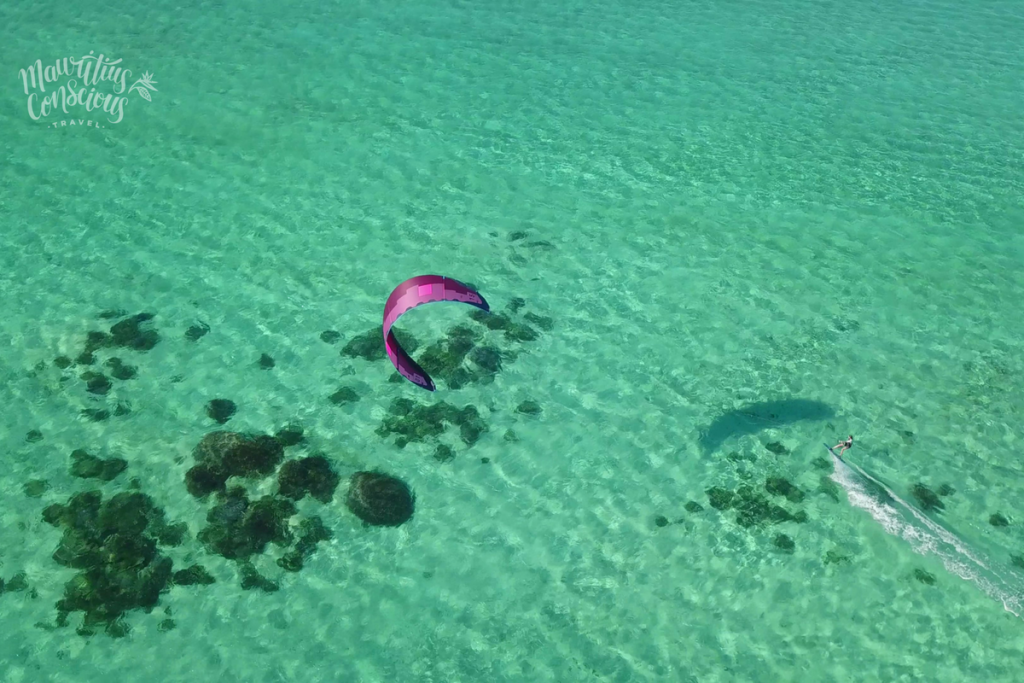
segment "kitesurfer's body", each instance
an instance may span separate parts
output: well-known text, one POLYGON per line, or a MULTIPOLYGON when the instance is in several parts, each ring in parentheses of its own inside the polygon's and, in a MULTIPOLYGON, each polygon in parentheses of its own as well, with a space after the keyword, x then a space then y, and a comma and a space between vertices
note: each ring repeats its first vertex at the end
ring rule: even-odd
POLYGON ((852 448, 853 442, 853 436, 849 435, 847 439, 841 442, 830 448, 831 451, 841 446, 842 448, 836 456, 841 459, 844 452, 852 448))

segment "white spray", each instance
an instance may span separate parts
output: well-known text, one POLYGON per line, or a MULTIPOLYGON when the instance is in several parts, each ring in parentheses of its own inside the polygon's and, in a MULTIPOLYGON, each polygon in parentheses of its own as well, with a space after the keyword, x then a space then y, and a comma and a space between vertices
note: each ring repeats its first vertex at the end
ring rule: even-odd
POLYGON ((868 512, 887 532, 908 542, 916 553, 937 556, 948 571, 974 584, 991 597, 1001 602, 1006 610, 1020 618, 1024 612, 1024 581, 1011 574, 1002 574, 992 568, 994 563, 954 534, 929 518, 898 496, 895 492, 854 464, 843 461, 833 455, 834 469, 831 479, 844 488, 851 504, 868 512), (877 485, 891 497, 891 503, 882 501, 871 495, 857 475, 877 485))

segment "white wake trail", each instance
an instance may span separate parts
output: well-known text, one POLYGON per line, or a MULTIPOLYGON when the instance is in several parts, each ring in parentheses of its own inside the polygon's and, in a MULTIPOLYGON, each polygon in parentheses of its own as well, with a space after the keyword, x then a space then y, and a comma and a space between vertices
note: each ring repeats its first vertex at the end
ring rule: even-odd
POLYGON ((1024 615, 1024 578, 1017 578, 1012 571, 1001 573, 994 568, 996 564, 950 531, 932 520, 901 498, 891 489, 856 465, 841 460, 833 455, 834 470, 830 478, 845 489, 851 504, 869 513, 887 532, 908 542, 916 553, 937 556, 948 571, 978 586, 984 593, 1001 602, 1006 610, 1018 617, 1024 615), (882 500, 867 489, 866 480, 872 483, 888 494, 892 502, 882 500))

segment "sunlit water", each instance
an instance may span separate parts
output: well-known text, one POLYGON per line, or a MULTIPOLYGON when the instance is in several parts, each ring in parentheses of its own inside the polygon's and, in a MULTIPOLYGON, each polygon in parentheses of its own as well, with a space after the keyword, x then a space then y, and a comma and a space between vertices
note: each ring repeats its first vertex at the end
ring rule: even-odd
MULTIPOLYGON (((936 1, 909 3, 494 2, 138 4, 7 2, 0 5, 0 247, 0 576, 13 588, 0 596, 0 680, 37 681, 835 681, 1017 682, 1024 667, 1024 625, 1020 619, 1024 419, 1024 206, 1024 20, 1019 2, 961 3, 936 1), (269 433, 300 423, 308 441, 287 451, 290 459, 323 452, 340 474, 379 468, 407 481, 417 495, 415 516, 400 528, 364 528, 346 508, 343 486, 328 505, 300 500, 300 515, 319 515, 332 533, 295 573, 276 564, 284 549, 271 545, 253 564, 279 591, 242 590, 240 568, 198 541, 212 503, 190 497, 183 483, 196 443, 214 428, 269 433), (56 629, 57 605, 75 572, 52 559, 62 533, 42 520, 43 509, 96 486, 108 497, 137 487, 189 531, 182 545, 166 549, 176 568, 201 563, 217 583, 169 588, 152 612, 129 611, 125 638, 77 635, 81 612, 56 629), (494 380, 428 393, 392 377, 389 363, 341 356, 345 343, 379 324, 384 300, 395 284, 420 273, 441 273, 476 284, 495 310, 552 319, 533 341, 513 341, 472 321, 456 304, 418 308, 400 321, 427 348, 456 324, 473 324, 503 359, 494 380), (30 121, 18 68, 92 51, 114 57, 155 86, 149 101, 132 91, 121 122, 101 128, 30 121), (396 398, 474 406, 487 428, 470 447, 457 427, 403 449, 377 432, 396 398), (93 366, 57 367, 55 358, 77 356, 107 310, 151 313, 161 340, 150 351, 101 350, 93 366), (73 450, 128 462, 109 484, 70 476, 73 450), (91 393, 85 368, 106 373, 115 354, 138 374, 91 393), (920 513, 911 488, 954 487, 941 513, 920 513), (745 512, 713 509, 708 490, 746 488, 745 512), (820 444, 853 432, 858 444, 837 471, 820 444), (211 398, 232 399, 239 409, 223 427, 204 413, 211 398), (761 499, 785 509, 791 521, 739 524, 775 511, 761 499), (786 478, 791 499, 766 491, 769 478, 786 478), (865 472, 888 488, 890 500, 873 497, 865 472)), ((276 490, 271 478, 249 484, 253 497, 276 490)))

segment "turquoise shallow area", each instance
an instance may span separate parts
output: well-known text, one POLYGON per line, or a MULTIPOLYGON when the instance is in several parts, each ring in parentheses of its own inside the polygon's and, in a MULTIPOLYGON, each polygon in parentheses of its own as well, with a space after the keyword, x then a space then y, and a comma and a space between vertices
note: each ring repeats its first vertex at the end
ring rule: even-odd
MULTIPOLYGON (((30 589, 0 594, 0 680, 47 681, 1018 681, 1024 665, 1024 555, 1024 274, 1024 14, 1018 2, 592 2, 206 3, 12 2, 0 5, 0 232, 0 578, 24 572, 30 589), (206 552, 195 538, 207 511, 182 485, 194 445, 215 426, 202 407, 217 396, 240 406, 226 428, 267 433, 297 422, 343 474, 376 467, 406 479, 417 493, 416 516, 399 529, 364 528, 344 507, 344 489, 318 513, 334 534, 297 574, 279 570, 272 550, 256 566, 282 585, 276 594, 241 590, 235 565, 206 552), (172 587, 152 613, 130 612, 128 638, 84 637, 51 626, 70 571, 50 559, 61 536, 40 511, 91 485, 68 474, 69 453, 76 448, 128 460, 128 472, 101 488, 109 496, 133 479, 175 519, 188 522, 191 539, 169 552, 177 567, 200 561, 218 580, 210 587, 172 587), (534 342, 518 344, 493 382, 428 395, 407 383, 389 383, 390 365, 339 356, 341 344, 378 323, 386 294, 403 279, 432 271, 476 283, 497 311, 521 296, 524 310, 555 320, 534 342), (132 94, 120 124, 47 127, 28 118, 18 68, 101 51, 156 79, 151 103, 132 94), (99 398, 51 361, 77 352, 103 310, 151 311, 162 341, 151 351, 121 353, 140 373, 99 398), (398 448, 374 432, 396 397, 476 406, 490 429, 472 448, 446 433, 457 457, 440 464, 430 443, 398 448), (762 487, 774 475, 800 486, 807 520, 749 529, 709 505, 708 488, 762 487), (919 513, 911 488, 952 486, 942 513, 919 513), (820 444, 855 433, 850 467, 832 460, 820 444), (94 423, 80 412, 122 404, 132 412, 94 423), (344 385, 361 399, 340 407, 326 398, 344 385), (22 492, 32 478, 50 483, 40 499, 22 492), (194 344, 184 334, 201 321, 211 332, 194 344), (514 411, 527 398, 543 408, 536 417, 514 411), (319 340, 326 329, 342 332, 340 345, 319 340), (776 547, 777 533, 793 539, 792 553, 776 547), (258 368, 261 353, 277 360, 272 371, 258 368)), ((401 324, 428 345, 467 316, 459 305, 410 312, 401 324)))

